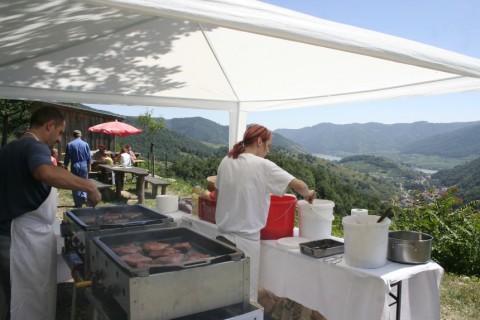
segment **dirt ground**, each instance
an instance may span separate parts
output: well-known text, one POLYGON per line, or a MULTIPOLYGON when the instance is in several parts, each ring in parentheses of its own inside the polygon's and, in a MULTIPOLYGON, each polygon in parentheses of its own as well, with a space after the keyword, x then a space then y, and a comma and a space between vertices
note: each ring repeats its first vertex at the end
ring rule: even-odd
MULTIPOLYGON (((67 320, 71 319, 72 302, 73 286, 73 280, 68 282, 62 282, 57 285, 57 303, 56 320, 67 320)), ((80 320, 87 320, 87 310, 89 305, 88 301, 83 293, 83 289, 77 289, 76 309, 76 315, 75 319, 80 320)))

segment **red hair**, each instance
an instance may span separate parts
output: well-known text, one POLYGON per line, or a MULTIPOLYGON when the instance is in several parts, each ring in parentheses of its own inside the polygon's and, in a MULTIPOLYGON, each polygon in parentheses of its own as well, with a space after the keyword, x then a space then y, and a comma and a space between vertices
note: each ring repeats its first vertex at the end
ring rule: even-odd
POLYGON ((235 144, 232 149, 228 153, 228 157, 233 157, 233 159, 237 159, 239 155, 245 151, 245 146, 255 143, 258 139, 260 137, 263 142, 270 140, 273 133, 265 127, 258 124, 251 124, 247 129, 244 134, 243 139, 235 144))

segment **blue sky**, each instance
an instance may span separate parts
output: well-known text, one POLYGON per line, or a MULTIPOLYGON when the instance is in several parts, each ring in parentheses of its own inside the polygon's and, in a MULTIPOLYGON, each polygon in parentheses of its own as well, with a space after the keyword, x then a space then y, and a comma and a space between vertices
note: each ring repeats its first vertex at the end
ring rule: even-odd
MULTIPOLYGON (((397 36, 431 45, 474 57, 480 58, 480 0, 409 0, 395 1, 373 0, 263 0, 269 3, 329 20, 397 36)), ((251 112, 248 116, 248 123, 260 123, 273 130, 280 128, 301 128, 324 122, 339 124, 377 122, 384 123, 409 123, 417 121, 426 121, 440 123, 474 121, 480 120, 480 92, 464 93, 360 103, 315 107, 269 112, 251 112)), ((155 117, 160 116, 168 119, 185 117, 200 116, 224 125, 228 125, 228 112, 190 109, 168 108, 105 106, 91 106, 125 115, 134 116, 150 110, 155 117)))

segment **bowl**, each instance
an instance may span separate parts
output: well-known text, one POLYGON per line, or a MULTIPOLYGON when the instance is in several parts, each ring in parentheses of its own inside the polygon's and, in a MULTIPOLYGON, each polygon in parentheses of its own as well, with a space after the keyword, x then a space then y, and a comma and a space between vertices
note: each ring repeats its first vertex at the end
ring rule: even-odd
POLYGON ((207 177, 207 190, 211 192, 214 191, 215 191, 215 184, 217 176, 211 176, 207 177))

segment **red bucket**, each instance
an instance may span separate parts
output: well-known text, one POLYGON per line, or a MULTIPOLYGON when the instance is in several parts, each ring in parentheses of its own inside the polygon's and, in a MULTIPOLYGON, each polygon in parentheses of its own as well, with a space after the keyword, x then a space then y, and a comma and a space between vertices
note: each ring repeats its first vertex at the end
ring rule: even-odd
POLYGON ((282 197, 271 195, 271 200, 268 215, 266 226, 261 231, 261 240, 273 240, 293 236, 294 222, 295 211, 297 199, 292 195, 286 195, 282 197))

